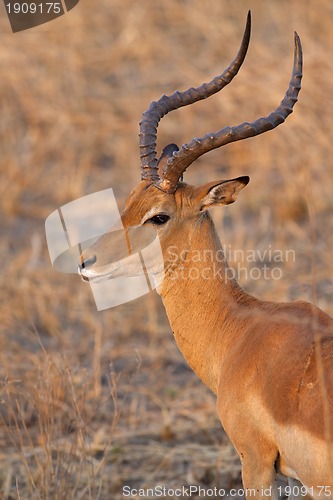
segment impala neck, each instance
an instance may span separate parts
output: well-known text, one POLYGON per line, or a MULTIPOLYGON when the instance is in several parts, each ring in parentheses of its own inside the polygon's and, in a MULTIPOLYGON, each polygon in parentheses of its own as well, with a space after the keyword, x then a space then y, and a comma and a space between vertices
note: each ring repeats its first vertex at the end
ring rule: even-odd
POLYGON ((219 381, 219 368, 229 344, 235 341, 237 336, 242 329, 239 323, 244 321, 244 312, 257 303, 257 299, 247 294, 231 276, 231 271, 224 256, 221 244, 209 214, 204 214, 199 224, 193 226, 189 229, 190 233, 186 235, 182 232, 179 236, 179 243, 168 248, 169 259, 172 263, 166 272, 162 287, 159 291, 162 298, 175 339, 186 360, 195 373, 216 393, 219 381), (184 241, 188 242, 186 248, 184 241))

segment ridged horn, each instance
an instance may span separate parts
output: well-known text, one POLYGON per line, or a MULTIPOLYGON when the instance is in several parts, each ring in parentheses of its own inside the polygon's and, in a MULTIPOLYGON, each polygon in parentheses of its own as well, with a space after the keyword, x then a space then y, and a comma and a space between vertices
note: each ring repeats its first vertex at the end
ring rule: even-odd
POLYGON ((159 181, 158 168, 158 163, 156 155, 156 144, 157 128, 160 120, 169 112, 194 103, 198 101, 206 98, 218 92, 231 82, 238 72, 245 58, 249 44, 251 29, 251 14, 249 10, 242 42, 240 48, 235 58, 222 74, 214 78, 211 82, 203 84, 196 88, 191 88, 183 92, 177 91, 170 96, 163 95, 157 102, 153 101, 144 113, 140 126, 140 146, 141 172, 141 178, 144 180, 159 181))
POLYGON ((301 88, 302 68, 302 47, 299 37, 295 31, 295 40, 294 59, 292 75, 289 86, 284 98, 278 107, 269 115, 251 122, 245 122, 239 125, 231 127, 225 127, 215 133, 207 133, 203 138, 195 138, 187 144, 185 144, 168 159, 161 179, 157 181, 156 185, 162 190, 169 193, 173 193, 176 189, 178 181, 188 167, 199 157, 207 152, 225 145, 229 143, 241 140, 258 135, 273 129, 285 121, 285 120, 292 112, 294 106, 298 99, 298 95, 301 88))

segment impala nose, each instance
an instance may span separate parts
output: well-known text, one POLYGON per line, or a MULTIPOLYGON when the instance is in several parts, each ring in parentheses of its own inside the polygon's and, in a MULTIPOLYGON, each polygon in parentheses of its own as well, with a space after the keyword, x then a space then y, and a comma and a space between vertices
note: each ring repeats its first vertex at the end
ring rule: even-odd
POLYGON ((80 257, 79 264, 79 268, 82 272, 83 269, 86 269, 93 265, 97 260, 97 259, 96 255, 93 255, 93 256, 86 259, 85 259, 83 255, 80 257))

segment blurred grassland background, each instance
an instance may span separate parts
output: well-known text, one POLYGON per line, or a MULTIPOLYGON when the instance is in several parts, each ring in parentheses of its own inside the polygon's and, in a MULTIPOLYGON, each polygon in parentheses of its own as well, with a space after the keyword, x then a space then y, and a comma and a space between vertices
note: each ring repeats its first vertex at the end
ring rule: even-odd
MULTIPOLYGON (((281 280, 240 280, 246 290, 261 297, 278 301, 300 299, 314 300, 326 311, 333 314, 333 235, 332 121, 333 89, 333 4, 328 0, 179 1, 81 0, 75 9, 52 23, 13 35, 1 4, 0 35, 0 111, 0 233, 0 497, 6 499, 120 499, 123 484, 143 488, 161 484, 171 488, 189 484, 229 489, 240 485, 240 464, 215 414, 215 398, 188 368, 174 342, 161 302, 155 293, 119 307, 98 313, 89 288, 76 276, 56 273, 50 266, 44 233, 44 219, 60 206, 84 195, 112 186, 120 205, 139 180, 138 121, 152 99, 208 81, 227 66, 238 50, 249 7, 253 17, 252 37, 245 65, 231 85, 208 100, 167 115, 159 126, 158 151, 168 142, 183 143, 196 136, 268 114, 279 104, 289 83, 293 57, 293 31, 298 30, 304 49, 304 84, 294 114, 274 132, 211 152, 191 167, 184 179, 197 183, 249 174, 252 181, 234 206, 213 212, 223 243, 233 249, 295 251, 295 259, 279 263, 281 280)), ((241 263, 250 269, 254 263, 241 263)))

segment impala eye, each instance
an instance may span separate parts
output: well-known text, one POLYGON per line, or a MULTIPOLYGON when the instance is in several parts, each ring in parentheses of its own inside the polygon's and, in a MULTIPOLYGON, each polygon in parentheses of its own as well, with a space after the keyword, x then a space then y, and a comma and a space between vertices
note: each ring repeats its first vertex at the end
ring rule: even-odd
POLYGON ((166 223, 170 218, 167 214, 158 214, 154 216, 147 221, 151 222, 154 224, 158 225, 162 225, 166 223))

